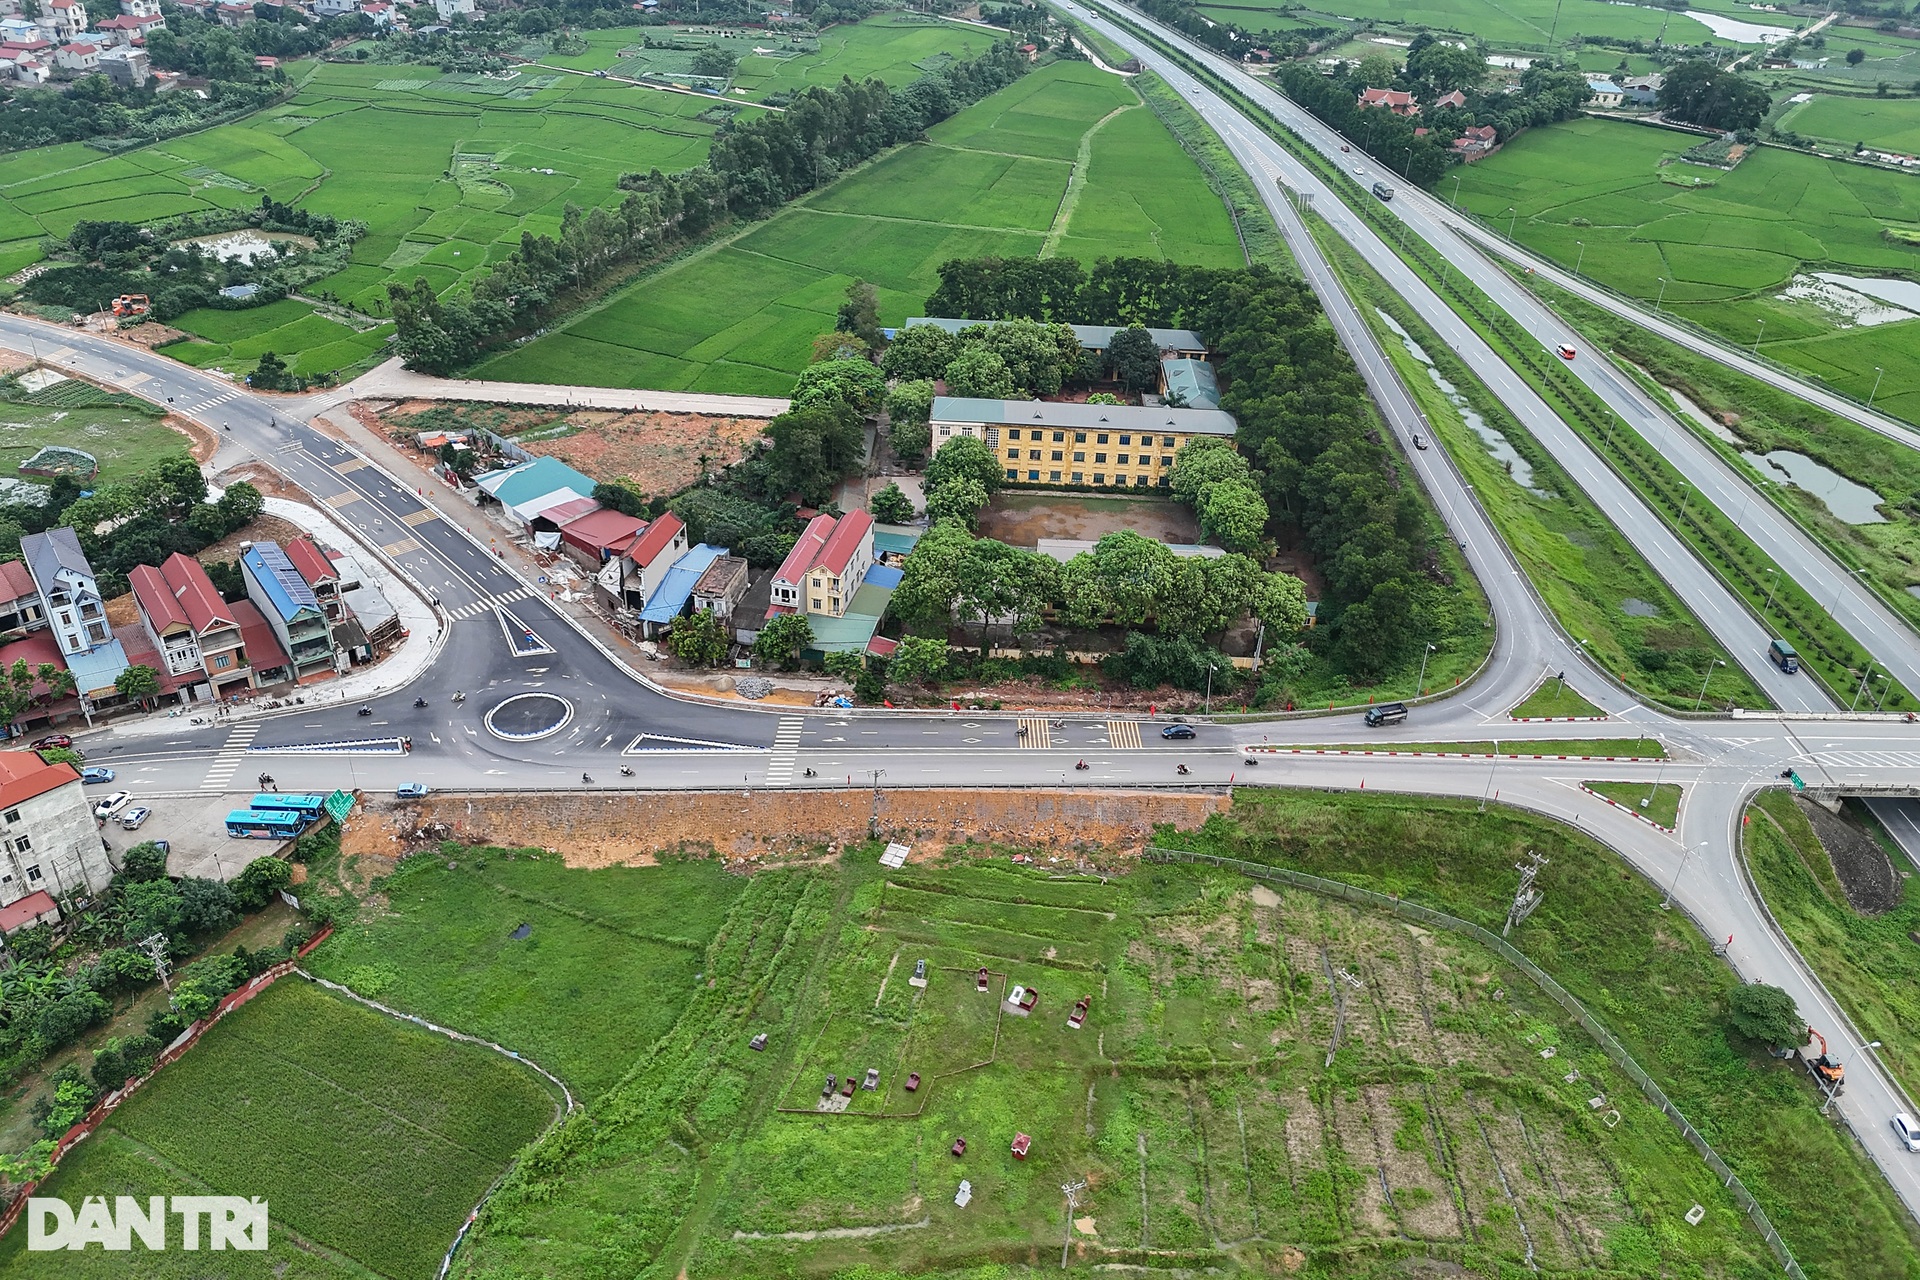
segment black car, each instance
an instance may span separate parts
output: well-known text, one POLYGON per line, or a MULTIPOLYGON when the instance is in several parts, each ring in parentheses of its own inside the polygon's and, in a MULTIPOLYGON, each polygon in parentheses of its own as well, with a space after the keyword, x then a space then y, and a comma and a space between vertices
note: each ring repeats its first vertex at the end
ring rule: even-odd
POLYGON ((1171 724, 1162 730, 1162 738, 1170 740, 1190 740, 1197 737, 1197 732, 1192 726, 1185 724, 1171 724))

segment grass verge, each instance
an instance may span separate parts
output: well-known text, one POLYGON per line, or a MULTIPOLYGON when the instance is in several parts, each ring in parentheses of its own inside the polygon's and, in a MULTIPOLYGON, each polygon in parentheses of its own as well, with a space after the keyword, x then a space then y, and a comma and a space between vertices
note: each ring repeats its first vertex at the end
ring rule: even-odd
MULTIPOLYGON (((1882 1041, 1881 1059, 1912 1096, 1920 1092, 1920 971, 1920 952, 1910 934, 1920 930, 1920 896, 1911 877, 1902 881, 1899 903, 1883 914, 1866 917, 1851 907, 1813 828, 1786 790, 1764 791, 1749 809, 1743 836, 1743 851, 1750 873, 1769 909, 1800 953, 1860 1030, 1882 1041)), ((1896 848, 1890 852, 1897 872, 1913 871, 1896 848)))
POLYGON ((1635 782, 1586 781, 1582 784, 1592 791, 1636 812, 1663 827, 1671 829, 1675 828, 1682 791, 1681 785, 1663 783, 1653 786, 1635 782))
POLYGON ((1563 680, 1552 680, 1544 683, 1525 699, 1510 710, 1509 715, 1517 719, 1582 717, 1594 718, 1603 717, 1605 713, 1574 690, 1567 688, 1563 680))
POLYGON ((1730 1031, 1723 997, 1738 981, 1699 931, 1658 909, 1661 891, 1601 846, 1568 827, 1499 806, 1477 815, 1472 801, 1241 790, 1230 815, 1215 816, 1197 833, 1162 832, 1161 842, 1182 848, 1291 867, 1410 899, 1499 930, 1514 883, 1513 865, 1535 850, 1551 861, 1539 882, 1545 902, 1510 939, 1601 1018, 1746 1183, 1811 1276, 1910 1275, 1920 1268, 1920 1231, 1878 1171, 1841 1130, 1821 1115, 1806 1079, 1730 1031))
POLYGON ((1504 757, 1517 759, 1538 756, 1579 756, 1659 759, 1667 757, 1664 747, 1654 739, 1597 738, 1593 739, 1508 741, 1506 750, 1501 749, 1499 743, 1491 740, 1423 743, 1368 743, 1331 745, 1300 749, 1333 752, 1362 752, 1410 754, 1436 754, 1440 753, 1486 755, 1497 753, 1504 757))

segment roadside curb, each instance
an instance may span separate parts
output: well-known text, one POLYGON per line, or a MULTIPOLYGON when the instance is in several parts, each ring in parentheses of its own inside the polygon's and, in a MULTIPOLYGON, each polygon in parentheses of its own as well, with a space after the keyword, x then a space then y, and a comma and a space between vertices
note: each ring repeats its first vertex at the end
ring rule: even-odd
POLYGON ((1289 748, 1270 746, 1250 746, 1244 749, 1250 753, 1332 756, 1380 756, 1435 759, 1475 759, 1550 760, 1574 762, 1622 762, 1633 763, 1658 762, 1669 758, 1656 756, 1632 756, 1628 757, 1572 755, 1556 754, 1432 752, 1383 750, 1345 750, 1314 748, 1289 748))
POLYGON ((1510 721, 1514 723, 1573 723, 1604 722, 1614 718, 1603 714, 1602 716, 1532 717, 1509 716, 1510 721))
POLYGON ((1633 808, 1595 791, 1583 782, 1579 788, 1582 792, 1626 813, 1630 816, 1654 829, 1670 836, 1675 834, 1676 828, 1664 826, 1643 815, 1633 808))

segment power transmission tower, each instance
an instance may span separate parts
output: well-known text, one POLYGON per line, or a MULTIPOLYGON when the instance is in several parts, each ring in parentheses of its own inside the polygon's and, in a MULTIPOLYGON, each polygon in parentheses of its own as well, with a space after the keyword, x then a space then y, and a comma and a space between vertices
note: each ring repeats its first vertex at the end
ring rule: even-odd
POLYGON ((1543 892, 1535 887, 1535 879, 1550 861, 1531 849, 1528 854, 1529 862, 1515 865, 1520 877, 1519 882, 1503 931, 1503 937, 1507 936, 1513 927, 1525 921, 1539 905, 1543 898, 1543 892))
POLYGON ((170 993, 170 963, 167 953, 169 940, 165 933, 156 933, 144 939, 138 945, 140 950, 146 954, 154 963, 158 978, 162 981, 164 990, 170 993))
POLYGON ((1063 1245, 1061 1269, 1067 1269, 1074 1212, 1077 1207, 1077 1194, 1087 1188, 1088 1184, 1086 1180, 1077 1180, 1061 1185, 1067 1201, 1066 1229, 1063 1245))

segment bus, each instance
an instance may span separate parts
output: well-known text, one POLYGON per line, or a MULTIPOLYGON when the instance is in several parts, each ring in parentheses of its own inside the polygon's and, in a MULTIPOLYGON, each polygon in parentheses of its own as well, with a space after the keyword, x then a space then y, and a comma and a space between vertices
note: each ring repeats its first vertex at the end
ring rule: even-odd
POLYGON ((227 832, 231 838, 249 838, 282 840, 297 838, 305 825, 299 815, 289 810, 262 811, 249 809, 230 812, 226 819, 227 832))
POLYGON ((1794 647, 1783 639, 1774 639, 1770 646, 1768 656, 1782 672, 1790 674, 1795 673, 1799 670, 1799 659, 1794 647))
POLYGON ((262 793, 253 796, 250 806, 253 811, 286 811, 298 814, 303 822, 308 824, 318 821, 324 812, 325 796, 308 794, 262 793))

